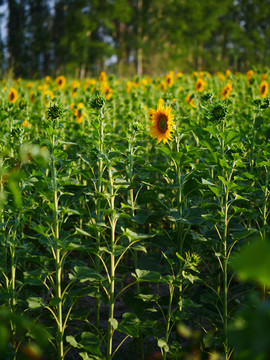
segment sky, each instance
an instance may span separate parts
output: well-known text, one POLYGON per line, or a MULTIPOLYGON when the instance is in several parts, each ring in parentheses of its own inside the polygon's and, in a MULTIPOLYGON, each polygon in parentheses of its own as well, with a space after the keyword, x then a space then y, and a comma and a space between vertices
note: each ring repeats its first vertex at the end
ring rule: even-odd
POLYGON ((4 15, 0 20, 0 32, 2 41, 4 41, 5 43, 7 36, 7 28, 8 10, 8 5, 6 4, 2 5, 0 5, 0 14, 4 14, 4 15))

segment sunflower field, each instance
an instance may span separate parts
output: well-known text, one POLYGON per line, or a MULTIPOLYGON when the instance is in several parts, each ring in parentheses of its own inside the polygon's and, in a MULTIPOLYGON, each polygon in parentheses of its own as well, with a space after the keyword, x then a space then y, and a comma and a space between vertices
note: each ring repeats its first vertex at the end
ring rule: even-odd
POLYGON ((270 283, 269 206, 270 176, 270 100, 268 96, 267 72, 251 70, 245 74, 228 71, 224 73, 195 72, 191 74, 170 71, 165 77, 120 79, 102 72, 98 79, 69 79, 62 76, 33 81, 5 79, 0 86, 1 149, 0 158, 0 237, 0 359, 13 359, 154 360, 163 359, 218 360, 268 360, 270 355, 270 304, 268 299, 270 283))

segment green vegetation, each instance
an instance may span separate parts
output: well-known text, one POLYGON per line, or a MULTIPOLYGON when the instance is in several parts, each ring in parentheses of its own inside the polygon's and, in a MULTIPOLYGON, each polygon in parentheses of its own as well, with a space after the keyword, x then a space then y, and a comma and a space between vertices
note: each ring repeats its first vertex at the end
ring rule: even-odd
POLYGON ((71 80, 61 76, 56 79, 48 77, 38 81, 3 80, 0 90, 0 219, 0 357, 6 359, 76 359, 117 360, 132 359, 268 360, 270 351, 269 300, 270 275, 269 268, 269 174, 270 168, 268 74, 250 71, 246 74, 228 72, 211 75, 207 72, 184 74, 171 72, 164 78, 135 78, 128 81, 101 73, 99 79, 71 80))

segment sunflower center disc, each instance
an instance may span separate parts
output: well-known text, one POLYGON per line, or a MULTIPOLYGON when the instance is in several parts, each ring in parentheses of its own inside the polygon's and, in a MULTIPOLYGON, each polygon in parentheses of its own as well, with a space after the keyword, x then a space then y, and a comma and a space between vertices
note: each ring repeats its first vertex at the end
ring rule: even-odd
POLYGON ((158 128, 161 133, 165 133, 167 129, 167 119, 165 117, 161 117, 158 122, 158 128))

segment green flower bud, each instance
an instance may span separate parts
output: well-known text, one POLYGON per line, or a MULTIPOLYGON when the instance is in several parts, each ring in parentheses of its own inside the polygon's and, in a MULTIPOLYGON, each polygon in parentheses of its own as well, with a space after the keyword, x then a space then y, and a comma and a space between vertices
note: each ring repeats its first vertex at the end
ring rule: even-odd
POLYGON ((98 92, 97 91, 95 98, 94 96, 91 100, 90 98, 89 104, 92 109, 99 110, 105 105, 105 101, 103 97, 100 96, 98 92))
POLYGON ((56 120, 56 119, 61 117, 63 114, 63 110, 61 106, 56 104, 53 104, 48 107, 47 108, 47 117, 52 120, 56 120))
POLYGON ((222 103, 214 103, 210 109, 210 110, 207 117, 211 121, 219 121, 225 118, 226 115, 228 110, 227 111, 227 107, 222 103))

